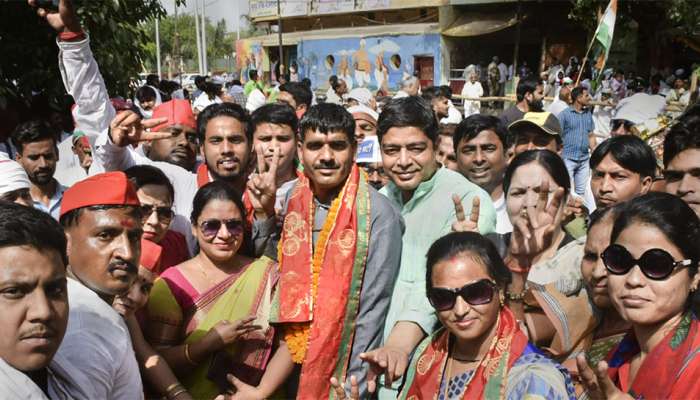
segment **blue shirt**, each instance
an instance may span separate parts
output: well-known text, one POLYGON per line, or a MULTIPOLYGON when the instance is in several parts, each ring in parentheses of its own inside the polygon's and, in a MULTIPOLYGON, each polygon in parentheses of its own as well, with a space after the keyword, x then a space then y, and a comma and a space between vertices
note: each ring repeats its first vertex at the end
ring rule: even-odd
POLYGON ((67 188, 57 182, 56 191, 52 197, 49 201, 48 207, 43 203, 39 201, 34 200, 33 202, 34 208, 38 209, 51 215, 55 220, 59 221, 61 203, 62 201, 64 192, 67 188))
POLYGON ((579 112, 570 106, 561 112, 558 116, 562 129, 563 147, 562 158, 579 161, 589 158, 589 148, 588 139, 589 133, 594 131, 594 124, 591 111, 586 110, 579 112))

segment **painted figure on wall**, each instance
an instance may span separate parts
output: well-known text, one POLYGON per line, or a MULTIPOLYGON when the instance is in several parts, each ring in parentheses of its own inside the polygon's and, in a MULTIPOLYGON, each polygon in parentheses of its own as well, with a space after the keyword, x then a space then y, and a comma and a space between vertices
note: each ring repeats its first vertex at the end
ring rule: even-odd
POLYGON ((369 85, 371 77, 370 76, 371 65, 368 53, 365 48, 366 43, 365 39, 361 39, 359 44, 359 48, 353 55, 353 64, 355 71, 355 80, 358 87, 365 87, 369 85))
POLYGON ((379 52, 376 57, 375 64, 374 76, 376 84, 378 90, 388 91, 388 71, 387 67, 384 63, 383 57, 385 52, 379 52))
POLYGON ((346 84, 350 91, 353 87, 353 81, 350 70, 349 65, 346 54, 342 54, 339 63, 337 72, 337 76, 343 80, 346 84))

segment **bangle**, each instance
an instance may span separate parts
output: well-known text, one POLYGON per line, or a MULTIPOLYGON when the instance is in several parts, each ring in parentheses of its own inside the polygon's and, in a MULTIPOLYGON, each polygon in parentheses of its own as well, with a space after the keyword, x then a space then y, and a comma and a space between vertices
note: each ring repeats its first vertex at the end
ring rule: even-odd
POLYGON ((166 398, 169 399, 173 399, 177 397, 179 395, 186 392, 187 391, 179 382, 171 385, 170 385, 166 391, 166 398))
POLYGON ((58 38, 62 41, 76 41, 85 39, 86 35, 85 34, 82 30, 78 32, 69 31, 67 32, 61 32, 58 34, 58 38))
POLYGON ((505 264, 511 272, 516 273, 525 273, 529 272, 529 266, 525 267, 520 265, 517 260, 513 257, 509 255, 505 257, 504 262, 505 264))
POLYGON ((172 400, 174 399, 181 394, 187 392, 187 390, 183 388, 178 391, 173 393, 169 396, 168 395, 168 399, 172 400))
POLYGON ((199 365, 193 361, 190 355, 189 348, 189 343, 184 345, 186 346, 185 347, 184 352, 186 360, 192 365, 195 366, 199 365))
POLYGON ((509 301, 518 302, 523 302, 525 295, 526 291, 523 291, 519 293, 506 292, 506 297, 509 301))

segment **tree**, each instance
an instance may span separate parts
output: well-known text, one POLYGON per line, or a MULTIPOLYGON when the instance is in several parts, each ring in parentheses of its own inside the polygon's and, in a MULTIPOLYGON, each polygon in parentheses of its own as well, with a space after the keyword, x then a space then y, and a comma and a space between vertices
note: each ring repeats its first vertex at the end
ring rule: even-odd
MULTIPOLYGON (((128 95, 131 83, 141 70, 141 63, 145 56, 149 39, 143 23, 166 14, 159 0, 104 0, 100 1, 80 0, 73 0, 84 30, 89 33, 92 49, 110 93, 128 95)), ((51 97, 57 96, 65 92, 57 65, 58 50, 55 42, 56 34, 24 1, 10 0, 0 0, 0 83, 0 98, 13 95, 27 100, 31 97, 32 91, 44 91, 51 97)), ((184 0, 175 0, 180 4, 184 0)))
MULTIPOLYGON (((174 47, 176 31, 179 35, 180 55, 185 63, 196 63, 197 57, 196 33, 194 15, 181 14, 176 17, 171 15, 160 19, 159 24, 161 54, 162 60, 169 56, 174 60, 177 55, 174 47)), ((207 54, 209 60, 221 58, 226 54, 231 54, 234 50, 235 41, 227 34, 225 20, 221 19, 214 26, 209 18, 205 18, 206 26, 207 54)), ((151 20, 144 24, 148 40, 144 62, 145 67, 149 70, 156 70, 155 21, 151 20)))

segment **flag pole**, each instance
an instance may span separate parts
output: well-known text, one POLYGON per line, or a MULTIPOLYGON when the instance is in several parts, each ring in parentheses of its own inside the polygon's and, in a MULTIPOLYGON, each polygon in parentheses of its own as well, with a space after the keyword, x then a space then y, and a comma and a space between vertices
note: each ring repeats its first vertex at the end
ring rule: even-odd
MULTIPOLYGON (((587 59, 588 61, 588 56, 591 50, 596 39, 596 34, 594 33, 592 40, 585 55, 581 65, 574 87, 578 86, 584 69, 586 64, 587 59)), ((596 28, 596 32, 597 34, 597 30, 596 28)))

